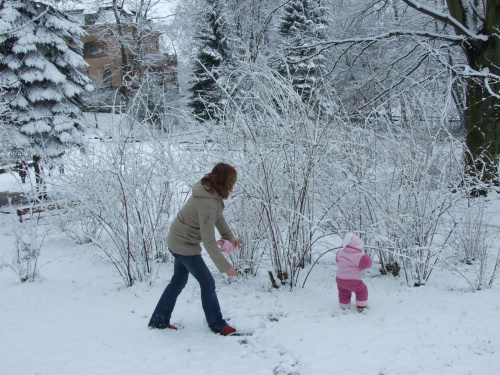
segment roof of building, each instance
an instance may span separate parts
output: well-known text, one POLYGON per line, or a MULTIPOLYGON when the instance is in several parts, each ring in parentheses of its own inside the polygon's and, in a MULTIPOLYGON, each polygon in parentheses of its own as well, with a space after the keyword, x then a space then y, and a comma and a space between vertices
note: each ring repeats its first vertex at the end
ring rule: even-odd
MULTIPOLYGON (((106 3, 106 2, 98 7, 85 7, 75 8, 67 11, 72 17, 76 19, 81 26, 104 25, 114 24, 116 22, 113 7, 111 3, 106 3)), ((121 16, 127 19, 128 18, 130 22, 134 22, 134 18, 135 12, 125 7, 121 8, 117 8, 121 16)))

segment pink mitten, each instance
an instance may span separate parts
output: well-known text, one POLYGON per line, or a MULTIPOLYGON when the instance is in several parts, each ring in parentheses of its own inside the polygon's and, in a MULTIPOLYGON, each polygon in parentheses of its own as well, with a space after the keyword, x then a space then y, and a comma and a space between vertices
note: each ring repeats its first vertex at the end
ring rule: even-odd
POLYGON ((222 240, 218 240, 217 243, 219 245, 221 252, 228 254, 230 254, 237 250, 237 246, 236 248, 230 241, 225 239, 220 239, 222 240))

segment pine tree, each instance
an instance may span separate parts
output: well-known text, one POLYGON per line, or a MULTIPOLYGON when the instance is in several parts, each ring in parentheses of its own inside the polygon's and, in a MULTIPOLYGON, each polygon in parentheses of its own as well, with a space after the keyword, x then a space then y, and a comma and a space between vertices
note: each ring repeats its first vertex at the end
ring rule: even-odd
POLYGON ((224 76, 224 69, 228 62, 229 58, 229 50, 227 36, 227 23, 224 17, 222 3, 218 0, 205 0, 206 9, 199 22, 199 28, 196 36, 198 47, 198 51, 194 66, 193 72, 195 77, 194 83, 190 89, 192 96, 189 104, 197 118, 200 121, 212 119, 216 119, 216 109, 223 99, 223 95, 217 81, 224 76))
POLYGON ((279 68, 281 74, 290 78, 295 91, 306 101, 312 100, 313 92, 322 73, 325 69, 325 58, 322 54, 315 55, 317 51, 313 48, 302 48, 326 39, 325 31, 327 25, 327 21, 325 17, 326 9, 322 4, 321 0, 293 0, 285 6, 283 15, 279 27, 279 31, 285 40, 285 49, 286 61, 279 68))
POLYGON ((8 110, 0 114, 1 125, 9 135, 9 146, 14 149, 22 150, 24 155, 33 157, 36 169, 40 157, 57 155, 69 146, 81 144, 82 125, 79 114, 80 96, 85 90, 90 90, 89 79, 81 70, 87 66, 79 52, 82 46, 80 36, 85 32, 64 14, 49 5, 27 0, 5 0, 0 3, 0 86, 3 91, 2 102, 6 103, 8 110))

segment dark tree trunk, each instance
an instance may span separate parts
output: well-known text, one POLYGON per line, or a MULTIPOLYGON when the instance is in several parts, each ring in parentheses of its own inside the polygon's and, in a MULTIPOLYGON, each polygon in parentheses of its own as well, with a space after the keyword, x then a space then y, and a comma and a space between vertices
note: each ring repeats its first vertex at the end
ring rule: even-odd
MULTIPOLYGON (((469 114, 467 131, 466 144, 469 151, 466 156, 468 171, 471 176, 479 179, 484 182, 488 183, 492 182, 499 183, 496 180, 498 172, 498 157, 500 153, 499 147, 500 137, 500 121, 499 100, 490 94, 485 87, 483 82, 472 79, 468 83, 468 100, 469 104, 468 113, 469 114)), ((497 83, 490 88, 496 92, 499 92, 500 86, 497 83)))
MULTIPOLYGON (((468 112, 466 117, 468 121, 466 143, 469 152, 466 158, 468 173, 472 176, 486 183, 498 183, 498 169, 500 150, 500 101, 497 97, 500 93, 500 83, 496 80, 483 77, 475 77, 468 80, 467 96, 468 112)), ((485 16, 483 29, 478 33, 489 38, 485 41, 470 38, 463 46, 469 65, 474 71, 500 76, 500 37, 498 31, 500 27, 500 0, 488 0, 485 4, 485 16)), ((461 23, 466 29, 473 30, 468 23, 467 11, 464 7, 464 3, 460 0, 447 0, 450 15, 461 23)), ((461 29, 455 28, 456 34, 465 35, 461 29)))
POLYGON ((121 59, 120 68, 122 76, 122 80, 120 88, 120 94, 124 97, 127 107, 129 103, 129 92, 128 88, 125 83, 125 81, 130 80, 129 71, 130 73, 130 68, 126 50, 125 39, 120 16, 119 12, 123 11, 123 2, 120 7, 118 4, 118 0, 113 0, 113 11, 117 28, 118 35, 117 39, 119 44, 120 49, 120 53, 121 59))
POLYGON ((35 175, 36 185, 38 196, 38 200, 42 200, 47 199, 47 194, 43 179, 42 170, 40 163, 41 157, 36 155, 34 156, 33 157, 33 166, 35 171, 35 175))

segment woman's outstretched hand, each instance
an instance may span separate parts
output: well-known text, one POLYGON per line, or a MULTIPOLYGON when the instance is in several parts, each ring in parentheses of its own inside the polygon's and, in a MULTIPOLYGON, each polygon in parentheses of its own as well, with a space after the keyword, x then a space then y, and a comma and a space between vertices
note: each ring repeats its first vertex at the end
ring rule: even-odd
POLYGON ((241 245, 241 244, 238 239, 234 238, 230 239, 226 239, 231 242, 234 247, 238 247, 238 249, 241 245))
POLYGON ((233 267, 232 267, 227 271, 226 272, 227 276, 233 277, 231 276, 237 276, 238 274, 237 270, 233 267))

